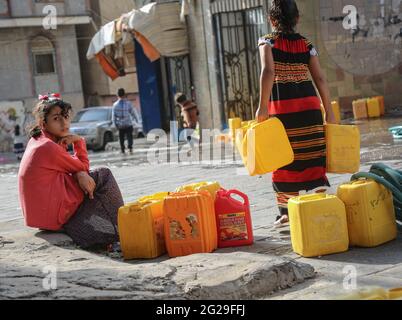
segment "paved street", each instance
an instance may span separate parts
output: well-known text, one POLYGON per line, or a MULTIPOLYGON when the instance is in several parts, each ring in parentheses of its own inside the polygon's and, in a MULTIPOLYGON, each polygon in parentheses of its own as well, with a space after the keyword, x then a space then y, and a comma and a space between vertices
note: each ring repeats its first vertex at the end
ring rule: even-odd
MULTIPOLYGON (((9 164, 2 167, 0 201, 0 232, 3 247, 0 251, 0 264, 5 270, 0 280, 5 282, 0 291, 0 297, 70 298, 74 295, 85 298, 99 298, 112 283, 116 291, 107 292, 110 298, 146 298, 150 292, 160 292, 159 298, 171 297, 162 289, 155 290, 156 280, 148 273, 149 285, 139 291, 125 289, 118 276, 103 273, 114 268, 123 272, 142 274, 140 266, 145 264, 160 277, 172 284, 171 290, 178 296, 189 298, 206 298, 205 294, 220 294, 229 299, 243 298, 296 299, 324 299, 345 293, 343 282, 346 275, 344 267, 356 267, 358 287, 369 285, 389 287, 402 286, 402 238, 400 234, 398 240, 374 249, 352 249, 346 253, 311 259, 304 259, 292 253, 289 229, 273 230, 271 226, 277 214, 277 209, 269 175, 262 177, 250 177, 246 175, 236 153, 229 147, 219 161, 216 156, 220 146, 213 146, 214 161, 209 161, 190 163, 186 161, 179 163, 177 151, 183 156, 187 155, 186 145, 172 146, 166 150, 159 150, 157 154, 160 159, 166 159, 166 153, 171 152, 171 163, 150 163, 145 160, 157 151, 151 143, 142 140, 137 142, 137 150, 133 156, 122 156, 110 146, 106 153, 91 153, 90 158, 93 167, 106 165, 110 167, 121 189, 125 202, 131 202, 139 197, 162 191, 174 191, 178 186, 199 181, 217 181, 227 189, 237 189, 247 194, 250 199, 256 242, 252 247, 220 250, 215 254, 173 259, 161 258, 154 261, 135 261, 125 264, 121 259, 83 252, 72 248, 68 240, 26 229, 23 225, 18 201, 17 178, 18 164, 9 164), (272 284, 272 280, 266 271, 268 260, 270 266, 281 266, 284 275, 304 274, 300 279, 284 284, 280 282, 269 292, 263 290, 249 291, 236 295, 231 294, 229 282, 241 280, 245 270, 240 267, 252 262, 259 277, 264 274, 265 280, 272 284), (67 289, 50 295, 37 288, 40 270, 55 254, 58 266, 64 270, 63 277, 67 289), (222 262, 228 268, 234 268, 230 280, 218 276, 212 285, 206 278, 195 285, 200 291, 184 291, 189 286, 185 276, 190 270, 197 269, 197 275, 191 278, 203 279, 206 273, 216 271, 223 267, 222 262), (73 287, 83 283, 80 279, 90 274, 93 279, 96 274, 107 276, 111 283, 101 283, 97 288, 93 283, 87 283, 91 290, 73 287), (28 279, 20 290, 14 290, 11 283, 22 275, 28 279), (208 267, 208 272, 196 262, 203 260, 208 267), (177 270, 173 273, 161 270, 162 266, 177 270), (90 273, 91 260, 98 268, 90 273), (300 264, 289 269, 289 260, 300 264), (70 270, 77 270, 73 279, 70 270), (314 268, 313 274, 307 266, 314 268)), ((402 156, 399 141, 393 141, 386 129, 401 122, 401 117, 361 124, 362 138, 362 171, 368 171, 370 163, 380 161, 402 170, 402 156)), ((333 187, 349 180, 351 175, 328 175, 333 187)), ((254 285, 245 282, 245 287, 254 285)))

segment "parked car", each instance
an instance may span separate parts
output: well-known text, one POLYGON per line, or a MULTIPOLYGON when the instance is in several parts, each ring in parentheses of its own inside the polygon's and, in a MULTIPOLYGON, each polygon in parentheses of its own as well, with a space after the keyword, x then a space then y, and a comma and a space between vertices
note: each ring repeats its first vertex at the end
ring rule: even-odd
MULTIPOLYGON (((119 133, 112 120, 112 107, 93 107, 85 109, 78 112, 72 121, 70 129, 71 133, 79 135, 86 139, 87 147, 96 151, 105 149, 106 145, 111 142, 118 141, 119 137, 119 133)), ((134 137, 137 136, 139 130, 134 127, 134 137)))

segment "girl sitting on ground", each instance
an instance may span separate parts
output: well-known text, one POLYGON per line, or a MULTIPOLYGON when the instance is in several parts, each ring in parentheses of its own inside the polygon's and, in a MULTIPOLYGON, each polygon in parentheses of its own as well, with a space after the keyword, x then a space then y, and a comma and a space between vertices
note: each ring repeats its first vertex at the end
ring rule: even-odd
POLYGON ((83 248, 91 248, 95 246, 108 246, 118 242, 117 221, 118 210, 123 204, 122 196, 118 186, 110 170, 105 168, 89 171, 89 163, 85 140, 79 136, 70 134, 70 121, 72 113, 72 108, 70 104, 62 100, 58 94, 41 97, 33 112, 36 122, 30 133, 31 138, 27 145, 21 164, 18 177, 20 201, 25 220, 27 226, 49 231, 64 231, 78 245, 83 248), (73 144, 74 156, 67 152, 67 146, 73 144))

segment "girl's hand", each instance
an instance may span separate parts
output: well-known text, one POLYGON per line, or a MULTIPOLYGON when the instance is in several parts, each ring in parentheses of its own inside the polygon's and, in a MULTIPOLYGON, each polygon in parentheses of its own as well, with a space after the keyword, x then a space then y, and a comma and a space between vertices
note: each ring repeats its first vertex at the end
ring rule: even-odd
POLYGON ((265 121, 269 119, 269 116, 267 107, 259 107, 256 113, 256 119, 258 123, 264 122, 265 121))
POLYGON ((72 144, 81 140, 82 138, 80 136, 76 135, 69 135, 64 137, 63 137, 59 139, 58 144, 62 146, 66 146, 72 144))
POLYGON ((94 193, 96 186, 96 184, 93 178, 86 172, 80 172, 76 174, 75 175, 75 176, 80 187, 85 194, 89 196, 89 199, 93 200, 94 198, 94 193))

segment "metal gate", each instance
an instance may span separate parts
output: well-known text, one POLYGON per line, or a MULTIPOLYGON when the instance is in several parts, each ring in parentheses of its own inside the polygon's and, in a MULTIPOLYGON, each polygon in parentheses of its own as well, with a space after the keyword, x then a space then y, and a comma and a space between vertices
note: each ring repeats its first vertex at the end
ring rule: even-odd
POLYGON ((249 120, 253 119, 259 103, 259 83, 261 67, 259 54, 259 50, 257 45, 259 37, 269 32, 263 7, 258 7, 240 11, 216 13, 213 17, 214 27, 219 55, 219 75, 221 87, 221 104, 224 109, 225 123, 228 118, 239 117, 245 120, 249 120))
POLYGON ((174 101, 174 97, 176 93, 181 92, 185 94, 188 99, 194 100, 194 89, 192 79, 192 75, 189 54, 184 56, 176 57, 166 59, 166 68, 168 84, 169 100, 169 117, 171 121, 178 121, 180 129, 182 126, 181 110, 180 107, 176 106, 174 101))

